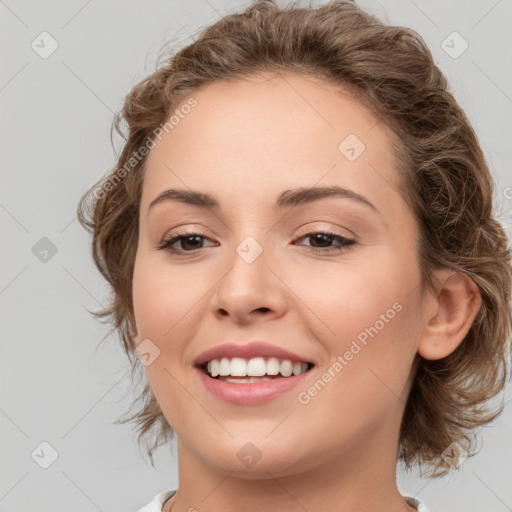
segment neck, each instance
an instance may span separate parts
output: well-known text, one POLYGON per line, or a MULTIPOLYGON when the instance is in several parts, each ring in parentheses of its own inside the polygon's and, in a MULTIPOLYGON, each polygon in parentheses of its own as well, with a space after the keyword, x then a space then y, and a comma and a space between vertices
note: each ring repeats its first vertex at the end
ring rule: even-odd
MULTIPOLYGON (((181 512, 192 510, 202 510, 209 512, 234 512, 262 510, 270 512, 295 512, 299 510, 330 510, 338 512, 363 512, 388 511, 414 512, 415 508, 408 504, 398 490, 396 482, 396 463, 397 443, 389 443, 389 432, 384 424, 369 437, 368 432, 362 433, 361 437, 337 452, 327 446, 322 454, 317 451, 310 457, 302 457, 301 461, 307 460, 306 467, 301 467, 299 460, 292 461, 289 467, 282 466, 278 471, 264 465, 263 458, 251 469, 241 473, 238 468, 223 468, 205 463, 178 438, 179 470, 179 489, 175 497, 166 503, 163 512, 181 512)), ((389 429, 395 429, 395 424, 390 421, 389 429)))

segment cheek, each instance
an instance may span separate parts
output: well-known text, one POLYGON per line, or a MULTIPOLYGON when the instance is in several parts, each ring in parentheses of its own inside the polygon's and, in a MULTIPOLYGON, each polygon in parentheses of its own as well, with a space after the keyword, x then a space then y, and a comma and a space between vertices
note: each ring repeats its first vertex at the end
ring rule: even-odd
POLYGON ((325 262, 318 262, 305 269, 296 269, 287 276, 288 282, 296 294, 310 310, 310 314, 322 321, 326 332, 334 340, 356 336, 359 332, 377 323, 381 326, 381 315, 385 316, 384 321, 391 321, 400 316, 398 311, 412 288, 411 283, 415 283, 415 269, 408 269, 395 260, 392 254, 382 251, 370 261, 349 259, 330 265, 325 262))
MULTIPOLYGON (((336 335, 321 338, 330 360, 323 362, 323 371, 312 384, 311 388, 298 390, 304 394, 297 398, 311 417, 323 418, 325 439, 331 439, 337 436, 342 444, 348 440, 353 443, 358 439, 362 440, 380 427, 392 411, 398 411, 407 400, 408 388, 407 384, 416 351, 419 328, 415 316, 415 307, 410 300, 406 301, 397 288, 361 297, 354 295, 345 303, 346 309, 341 308, 329 319, 336 335)), ((329 451, 329 441, 324 448, 329 451)))
POLYGON ((182 351, 180 347, 185 342, 179 340, 183 329, 190 329, 190 312, 194 303, 197 302, 199 292, 195 286, 187 285, 187 280, 176 272, 170 272, 169 268, 155 262, 151 256, 140 252, 136 259, 133 276, 133 300, 135 320, 140 341, 148 339, 158 348, 159 354, 145 369, 147 379, 165 417, 171 425, 179 424, 179 417, 173 417, 173 411, 183 411, 186 406, 183 389, 175 378, 175 366, 181 364, 182 351))
POLYGON ((339 374, 345 373, 347 381, 342 386, 356 387, 369 378, 377 379, 370 370, 388 382, 392 388, 400 390, 408 375, 416 350, 420 326, 418 314, 418 305, 415 288, 418 277, 416 269, 412 264, 407 267, 391 253, 381 253, 374 261, 361 263, 347 260, 346 264, 310 268, 305 279, 295 280, 292 286, 297 295, 304 299, 311 336, 323 344, 328 360, 321 362, 328 367, 341 356, 347 364, 339 374))
POLYGON ((158 344, 165 344, 165 340, 171 340, 177 324, 181 330, 183 323, 200 298, 204 295, 205 291, 198 285, 201 281, 196 279, 188 272, 180 271, 179 267, 172 268, 156 258, 142 254, 136 259, 133 277, 133 298, 134 310, 139 336, 153 339, 158 344))

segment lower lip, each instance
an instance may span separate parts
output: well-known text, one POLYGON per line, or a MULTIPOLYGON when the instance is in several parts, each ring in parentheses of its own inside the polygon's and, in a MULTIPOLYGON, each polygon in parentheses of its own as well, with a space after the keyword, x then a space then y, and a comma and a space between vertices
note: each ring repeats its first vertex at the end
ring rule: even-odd
POLYGON ((311 372, 311 369, 299 375, 273 379, 266 381, 251 383, 232 383, 212 378, 205 374, 202 369, 196 367, 195 369, 198 373, 207 390, 217 397, 225 401, 236 404, 253 404, 262 403, 273 399, 292 389, 304 381, 311 372))

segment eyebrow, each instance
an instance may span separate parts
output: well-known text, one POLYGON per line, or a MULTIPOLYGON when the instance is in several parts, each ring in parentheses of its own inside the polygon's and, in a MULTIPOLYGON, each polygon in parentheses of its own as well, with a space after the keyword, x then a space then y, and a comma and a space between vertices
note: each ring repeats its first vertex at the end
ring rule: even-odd
MULTIPOLYGON (((338 186, 330 186, 326 187, 315 187, 292 189, 283 191, 278 197, 276 201, 276 206, 281 209, 310 203, 325 198, 336 197, 352 199, 371 208, 375 211, 380 213, 378 209, 367 199, 363 196, 351 190, 338 186)), ((160 193, 149 205, 148 212, 158 204, 167 201, 176 201, 209 210, 219 210, 221 207, 219 201, 210 194, 201 192, 183 189, 167 189, 160 193)))

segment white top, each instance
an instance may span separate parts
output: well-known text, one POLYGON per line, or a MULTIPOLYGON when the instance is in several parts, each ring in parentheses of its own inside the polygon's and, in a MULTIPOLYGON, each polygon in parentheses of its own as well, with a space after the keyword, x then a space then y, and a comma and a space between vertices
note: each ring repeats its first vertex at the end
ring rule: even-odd
MULTIPOLYGON (((161 512, 164 502, 172 496, 177 490, 169 490, 160 493, 155 496, 152 501, 142 508, 135 512, 161 512)), ((404 496, 405 500, 412 506, 416 507, 417 512, 429 512, 425 505, 421 503, 418 499, 408 496, 404 496)))

